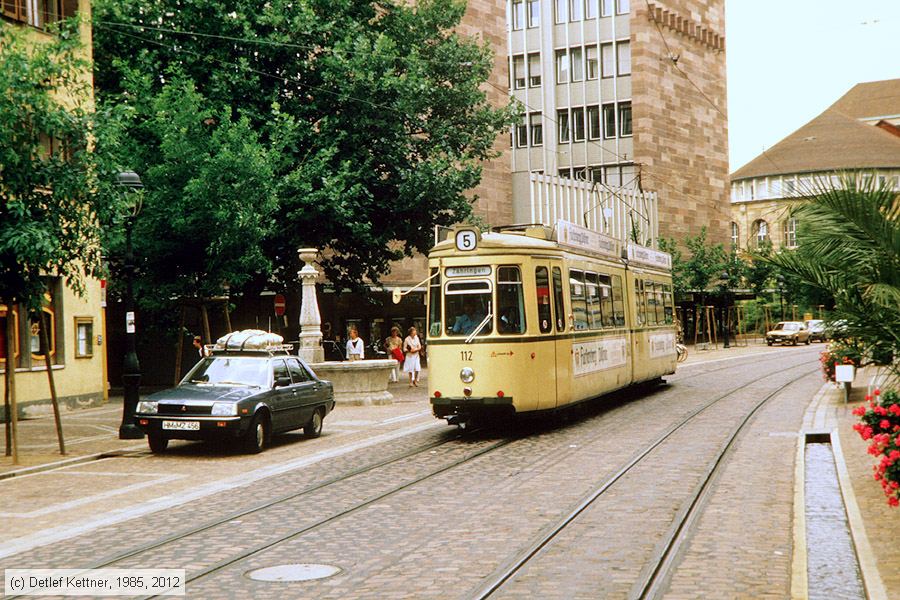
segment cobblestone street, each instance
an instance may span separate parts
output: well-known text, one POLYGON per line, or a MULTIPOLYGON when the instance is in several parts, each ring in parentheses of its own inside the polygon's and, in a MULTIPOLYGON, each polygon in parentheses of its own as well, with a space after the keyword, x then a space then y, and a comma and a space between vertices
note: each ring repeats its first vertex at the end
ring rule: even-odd
MULTIPOLYGON (((664 386, 621 391, 551 423, 531 420, 501 428, 464 434, 431 417, 424 389, 392 385, 396 402, 385 406, 340 406, 326 419, 324 436, 312 441, 293 434, 279 436, 265 454, 248 456, 211 444, 176 442, 165 455, 154 455, 136 443, 110 457, 8 477, 0 483, 5 501, 0 545, 2 568, 186 568, 188 598, 478 598, 483 597, 624 598, 641 596, 641 583, 665 550, 673 526, 710 473, 714 473, 664 572, 653 585, 667 598, 789 598, 793 591, 795 462, 798 434, 807 424, 812 398, 824 404, 817 348, 768 349, 753 347, 694 354, 664 386), (254 569, 294 563, 332 565, 339 571, 329 578, 301 582, 259 582, 246 576, 254 569), (739 432, 716 471, 713 464, 734 430, 739 432), (551 536, 546 535, 582 503, 585 508, 551 536)), ((894 573, 883 571, 896 561, 895 549, 876 545, 887 598, 898 598, 894 573)), ((107 422, 115 406, 66 415, 66 420, 107 422)), ((846 421, 850 410, 842 407, 831 415, 846 421)))

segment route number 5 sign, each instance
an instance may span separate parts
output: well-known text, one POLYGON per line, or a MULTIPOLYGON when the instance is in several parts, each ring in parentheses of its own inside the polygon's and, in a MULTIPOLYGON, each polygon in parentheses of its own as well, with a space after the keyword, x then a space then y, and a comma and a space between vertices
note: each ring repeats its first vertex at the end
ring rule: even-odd
POLYGON ((477 234, 476 230, 466 229, 456 231, 455 240, 456 248, 460 251, 471 251, 476 249, 477 245, 477 234))

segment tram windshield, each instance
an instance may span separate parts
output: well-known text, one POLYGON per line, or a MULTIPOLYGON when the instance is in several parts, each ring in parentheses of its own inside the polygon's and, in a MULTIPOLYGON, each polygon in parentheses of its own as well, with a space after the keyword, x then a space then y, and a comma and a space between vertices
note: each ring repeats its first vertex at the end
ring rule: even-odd
MULTIPOLYGON (((451 281, 446 284, 445 295, 445 329, 448 335, 469 335, 477 329, 491 312, 492 290, 492 284, 490 280, 451 281)), ((478 336, 486 335, 492 332, 492 320, 489 320, 479 331, 478 336)))

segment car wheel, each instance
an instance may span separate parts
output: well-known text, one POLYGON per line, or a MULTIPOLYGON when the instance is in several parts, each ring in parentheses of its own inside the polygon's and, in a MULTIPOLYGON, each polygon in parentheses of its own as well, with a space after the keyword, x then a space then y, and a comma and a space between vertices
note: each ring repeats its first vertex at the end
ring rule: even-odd
POLYGON ((766 342, 767 346, 772 346, 774 342, 768 341, 766 342))
POLYGON ((792 339, 791 344, 792 346, 796 346, 798 343, 798 341, 796 337, 792 339))
POLYGON ((248 453, 254 454, 262 452, 265 448, 267 444, 269 435, 269 426, 268 421, 263 414, 257 414, 254 418, 244 436, 244 450, 248 453))
POLYGON ((163 453, 167 448, 169 439, 158 433, 148 433, 148 441, 149 447, 152 453, 157 454, 163 453))
POLYGON ((810 340, 808 337, 805 342, 806 345, 809 345, 810 344, 810 340))
POLYGON ((316 438, 321 435, 323 424, 324 410, 321 408, 316 409, 307 425, 304 428, 304 433, 307 438, 316 438))

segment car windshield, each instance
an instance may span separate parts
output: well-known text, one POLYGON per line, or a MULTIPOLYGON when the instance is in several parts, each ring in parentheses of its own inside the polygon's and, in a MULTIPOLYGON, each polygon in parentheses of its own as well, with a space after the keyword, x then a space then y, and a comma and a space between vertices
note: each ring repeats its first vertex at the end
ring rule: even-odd
POLYGON ((242 385, 260 387, 265 386, 268 382, 269 369, 267 360, 258 358, 242 357, 213 356, 204 358, 194 367, 182 381, 182 383, 198 383, 228 385, 242 385))
MULTIPOLYGON (((784 323, 783 326, 776 327, 776 329, 782 329, 788 331, 793 331, 799 329, 799 328, 797 323, 784 323)), ((778 324, 781 325, 783 324, 778 324)))

